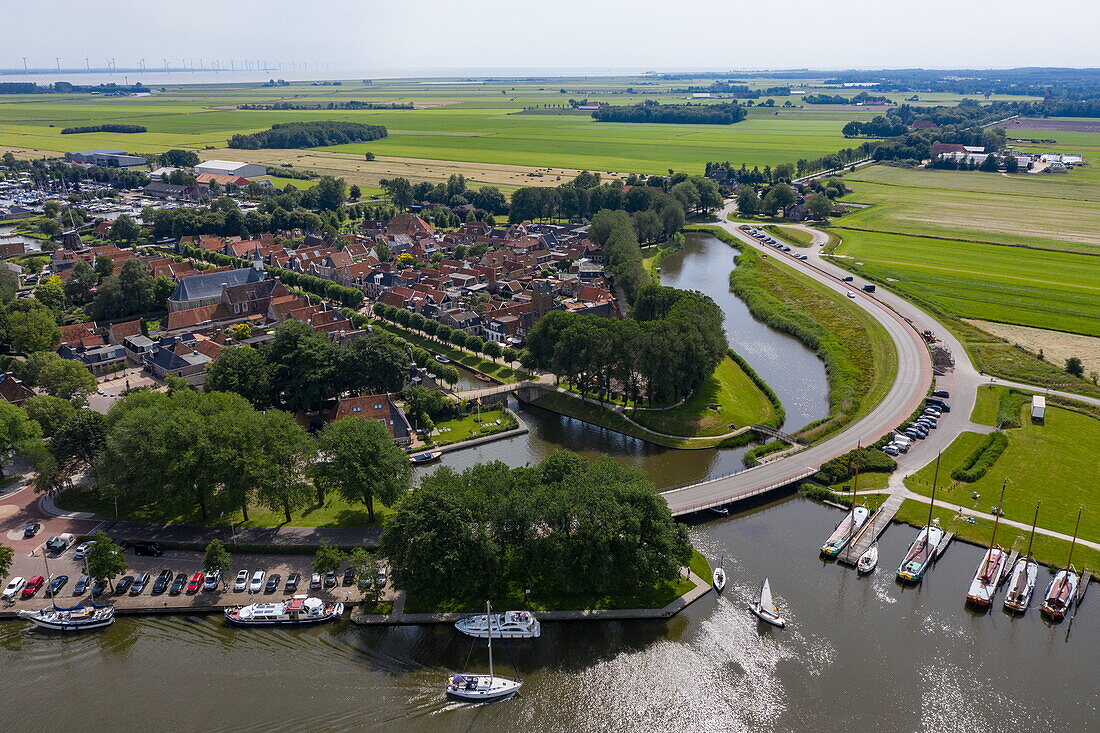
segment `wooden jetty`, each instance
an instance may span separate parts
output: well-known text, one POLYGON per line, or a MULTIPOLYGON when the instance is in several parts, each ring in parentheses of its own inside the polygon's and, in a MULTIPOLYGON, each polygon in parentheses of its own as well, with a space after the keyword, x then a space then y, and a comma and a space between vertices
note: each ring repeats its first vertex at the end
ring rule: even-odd
POLYGON ((947 532, 943 537, 933 553, 931 560, 936 561, 944 554, 948 546, 953 540, 956 535, 952 532, 947 532))
POLYGON ((859 559, 882 534, 889 525, 904 501, 903 497, 896 495, 891 495, 873 514, 841 553, 837 557, 837 561, 846 565, 855 566, 859 559))
POLYGON ((1001 576, 996 584, 999 588, 1004 582, 1010 578, 1014 568, 1020 556, 1020 552, 1017 550, 1013 550, 1010 555, 1007 563, 1004 567, 1001 576))
POLYGON ((1081 578, 1078 588, 1076 602, 1076 606, 1079 606, 1083 601, 1088 588, 1094 576, 1091 572, 1086 571, 1082 571, 1081 578))

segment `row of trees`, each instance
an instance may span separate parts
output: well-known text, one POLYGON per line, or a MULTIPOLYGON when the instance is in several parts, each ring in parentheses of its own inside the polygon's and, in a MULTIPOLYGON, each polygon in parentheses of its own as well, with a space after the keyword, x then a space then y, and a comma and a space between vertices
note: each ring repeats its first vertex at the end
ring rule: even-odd
POLYGON ((98 124, 100 125, 79 126, 63 128, 60 134, 72 134, 101 132, 124 133, 140 133, 147 132, 147 128, 143 125, 123 124, 98 124))
POLYGON ((629 319, 609 319, 560 311, 548 313, 529 332, 525 364, 550 371, 585 391, 604 398, 619 394, 631 400, 645 399, 651 403, 670 403, 688 395, 715 369, 725 355, 728 347, 722 327, 722 312, 710 298, 697 292, 650 284, 639 290, 629 319))
POLYGON ((273 124, 270 129, 255 133, 233 135, 228 142, 228 147, 233 148, 253 149, 272 148, 276 149, 307 148, 374 140, 386 137, 388 133, 384 126, 342 121, 312 121, 273 124))
MULTIPOLYGON (((502 358, 509 363, 520 361, 520 351, 507 347, 502 347, 499 343, 479 337, 451 327, 423 315, 382 303, 376 303, 373 307, 373 313, 377 317, 406 327, 475 353, 494 359, 502 358)), ((428 351, 413 349, 414 360, 419 364, 428 367, 430 371, 447 365, 440 365, 428 356, 428 351)), ((449 383, 457 382, 457 371, 452 379, 448 371, 431 372, 449 383)))
POLYGON ((478 465, 459 473, 445 467, 422 479, 419 488, 400 499, 382 534, 381 545, 393 571, 394 582, 420 601, 434 603, 483 599, 503 590, 534 588, 538 595, 551 597, 565 593, 583 595, 633 590, 676 578, 679 568, 689 563, 692 551, 685 529, 671 518, 664 500, 652 488, 641 471, 604 457, 591 462, 574 454, 558 453, 535 465, 512 469, 500 462, 478 465))
POLYGON ((637 123, 717 124, 731 124, 742 121, 747 114, 744 108, 736 103, 662 105, 650 99, 641 104, 632 106, 607 106, 593 112, 592 117, 598 121, 637 123))
POLYGON ((425 202, 454 207, 470 204, 476 208, 498 215, 508 212, 507 200, 498 188, 491 186, 483 186, 476 190, 468 189, 465 177, 461 174, 451 174, 446 183, 433 183, 422 181, 414 184, 405 178, 381 179, 380 186, 386 191, 394 205, 399 209, 404 210, 417 203, 425 202))

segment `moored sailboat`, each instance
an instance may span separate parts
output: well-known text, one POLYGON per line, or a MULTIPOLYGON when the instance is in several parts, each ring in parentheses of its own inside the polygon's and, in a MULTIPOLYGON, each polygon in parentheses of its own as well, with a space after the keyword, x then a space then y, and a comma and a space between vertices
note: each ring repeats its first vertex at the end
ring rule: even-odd
POLYGON ((767 623, 780 628, 786 627, 786 619, 780 613, 780 609, 774 603, 770 587, 769 581, 766 577, 762 584, 758 600, 754 603, 750 605, 750 609, 754 615, 767 623))
POLYGON ((472 701, 488 701, 502 698, 514 694, 522 686, 522 682, 496 676, 494 672, 492 650, 492 638, 499 634, 494 624, 494 617, 491 610, 491 604, 486 602, 486 616, 488 627, 488 649, 489 675, 460 673, 454 674, 448 680, 446 688, 447 694, 461 699, 472 701))
POLYGON ((978 566, 966 597, 968 603, 983 609, 990 607, 994 595, 1004 573, 1008 558, 1006 551, 996 545, 996 538, 1007 480, 1002 485, 1000 498, 997 506, 990 544, 978 566))
POLYGON ((862 575, 872 572, 877 566, 879 554, 877 541, 868 548, 868 550, 857 560, 857 572, 862 575))
MULTIPOLYGON (((851 510, 836 526, 833 532, 820 549, 821 554, 828 557, 836 557, 855 536, 866 522, 870 515, 870 510, 864 506, 857 506, 857 494, 859 474, 859 462, 856 458, 851 500, 851 510)), ((857 458, 859 448, 857 443, 857 458)))
POLYGON ((1055 622, 1059 622, 1063 620, 1075 599, 1080 579, 1072 564, 1072 557, 1081 515, 1080 508, 1070 548, 1066 566, 1056 574, 1048 587, 1045 598, 1040 610, 1043 617, 1055 622))
POLYGON ((1027 550, 1024 556, 1017 561, 1012 571, 1004 603, 1005 609, 1014 612, 1021 613, 1026 611, 1030 603, 1036 585, 1038 570, 1038 564, 1032 558, 1032 546, 1035 534, 1040 501, 1036 506, 1032 530, 1027 550))
POLYGON ((56 631, 75 632, 99 629, 110 625, 114 622, 115 606, 107 604, 93 604, 89 607, 82 605, 69 608, 60 607, 56 605, 35 611, 27 610, 19 610, 18 615, 42 628, 56 631))
POLYGON ((934 502, 939 468, 940 457, 938 455, 934 476, 927 524, 919 531, 917 536, 911 544, 896 572, 897 578, 904 582, 914 583, 919 582, 934 559, 936 549, 944 536, 944 531, 939 525, 939 520, 933 517, 934 502))

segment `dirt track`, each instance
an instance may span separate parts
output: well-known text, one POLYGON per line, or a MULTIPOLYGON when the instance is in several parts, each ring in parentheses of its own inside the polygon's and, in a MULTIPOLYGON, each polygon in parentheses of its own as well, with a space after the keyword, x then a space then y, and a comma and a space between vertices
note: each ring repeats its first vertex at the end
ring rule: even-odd
POLYGON ((1013 119, 1002 125, 1006 130, 1011 131, 1015 129, 1081 132, 1100 132, 1100 120, 1092 121, 1074 121, 1033 118, 1013 119))

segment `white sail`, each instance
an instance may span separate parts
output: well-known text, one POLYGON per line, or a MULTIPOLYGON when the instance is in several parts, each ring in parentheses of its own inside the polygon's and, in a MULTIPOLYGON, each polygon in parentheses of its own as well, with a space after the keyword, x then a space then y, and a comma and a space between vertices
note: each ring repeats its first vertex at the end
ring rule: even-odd
POLYGON ((777 610, 773 602, 769 581, 765 577, 760 593, 759 604, 762 609, 773 612, 777 610))

